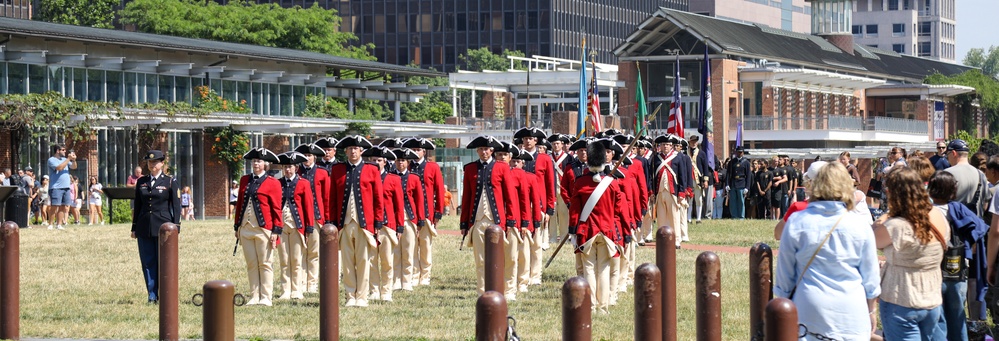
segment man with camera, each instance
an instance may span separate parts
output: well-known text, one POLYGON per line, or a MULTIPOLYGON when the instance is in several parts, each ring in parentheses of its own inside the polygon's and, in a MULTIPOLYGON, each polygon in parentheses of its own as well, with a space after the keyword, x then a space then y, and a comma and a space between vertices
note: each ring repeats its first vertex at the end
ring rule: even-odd
POLYGON ((71 151, 67 152, 65 146, 57 145, 53 145, 53 156, 48 159, 49 176, 50 180, 49 187, 49 193, 51 204, 48 214, 55 219, 53 219, 57 229, 62 230, 67 223, 69 208, 72 204, 73 197, 70 190, 71 180, 69 169, 77 169, 76 156, 75 152, 71 151))

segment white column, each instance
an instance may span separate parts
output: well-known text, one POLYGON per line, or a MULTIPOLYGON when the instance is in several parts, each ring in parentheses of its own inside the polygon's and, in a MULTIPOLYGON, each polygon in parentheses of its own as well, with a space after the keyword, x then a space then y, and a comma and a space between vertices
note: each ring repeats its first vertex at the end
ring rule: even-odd
POLYGON ((457 89, 453 87, 452 92, 452 117, 458 117, 458 108, 457 93, 457 89))
POLYGON ((471 102, 470 100, 471 106, 471 117, 476 117, 475 92, 474 88, 472 91, 471 89, 471 102))
POLYGON ((401 101, 395 101, 393 102, 394 110, 394 118, 395 122, 401 122, 401 101))

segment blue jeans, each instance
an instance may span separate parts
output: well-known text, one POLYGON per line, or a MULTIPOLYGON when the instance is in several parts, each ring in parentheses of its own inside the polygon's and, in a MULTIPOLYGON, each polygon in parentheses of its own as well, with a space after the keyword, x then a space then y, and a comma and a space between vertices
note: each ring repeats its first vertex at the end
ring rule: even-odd
POLYGON ((713 201, 713 205, 712 216, 713 219, 721 219, 723 215, 724 203, 724 197, 725 193, 723 189, 715 190, 715 197, 713 201))
POLYGON ((947 340, 944 331, 938 327, 938 322, 942 313, 941 305, 931 309, 917 309, 909 308, 897 305, 881 300, 879 301, 880 315, 885 340, 900 341, 916 341, 947 340))
POLYGON ((947 337, 946 339, 950 341, 968 341, 966 322, 965 303, 967 299, 967 291, 968 285, 967 281, 954 281, 944 280, 942 287, 943 304, 941 305, 942 309, 942 313, 938 322, 938 326, 947 337))
POLYGON ((730 213, 731 213, 733 219, 745 219, 745 200, 744 196, 743 189, 732 188, 729 192, 730 197, 729 200, 730 213))

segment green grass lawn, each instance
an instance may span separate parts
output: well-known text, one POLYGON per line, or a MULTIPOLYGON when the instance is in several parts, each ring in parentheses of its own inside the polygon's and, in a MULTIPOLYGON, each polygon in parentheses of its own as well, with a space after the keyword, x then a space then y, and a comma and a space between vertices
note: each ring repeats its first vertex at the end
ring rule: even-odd
MULTIPOLYGON (((21 333, 23 337, 127 339, 157 339, 158 307, 146 303, 136 245, 130 237, 127 225, 98 226, 70 227, 63 231, 36 228, 21 230, 21 333)), ((431 287, 417 287, 415 292, 395 291, 393 303, 372 302, 369 308, 341 308, 340 334, 343 339, 386 340, 433 339, 460 340, 473 338, 476 295, 472 252, 458 252, 459 236, 441 234, 435 242, 435 276, 431 287)), ((230 221, 208 221, 184 224, 180 238, 180 333, 182 338, 200 338, 202 329, 201 308, 191 304, 190 297, 199 292, 206 281, 224 279, 232 281, 239 292, 246 292, 248 284, 242 255, 232 256, 233 239, 230 221)), ((303 301, 277 301, 274 307, 250 306, 236 307, 236 334, 239 339, 316 339, 318 335, 318 295, 307 295, 303 301)), ((527 340, 559 340, 561 328, 560 293, 563 282, 574 274, 572 257, 567 252, 560 255, 545 273, 542 284, 509 305, 509 313, 518 320, 517 333, 527 340)), ((723 340, 744 339, 749 337, 748 256, 740 253, 720 253, 723 273, 723 340)), ((772 242, 772 223, 751 221, 712 221, 690 227, 691 242, 698 244, 748 246, 757 241, 772 242)), ((680 341, 695 339, 694 261, 699 252, 681 249, 678 253, 678 328, 680 341)), ((594 315, 593 328, 594 339, 621 340, 634 339, 633 291, 629 290, 608 315, 594 315)), ((638 263, 654 262, 654 249, 642 247, 637 255, 638 263)), ((456 229, 456 218, 447 217, 441 229, 456 229)))

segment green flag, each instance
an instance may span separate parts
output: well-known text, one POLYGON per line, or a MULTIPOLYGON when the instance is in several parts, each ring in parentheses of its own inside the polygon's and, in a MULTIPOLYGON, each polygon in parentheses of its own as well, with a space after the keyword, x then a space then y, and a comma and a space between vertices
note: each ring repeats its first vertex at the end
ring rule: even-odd
POLYGON ((637 81, 637 88, 635 102, 636 107, 635 109, 636 114, 635 131, 636 137, 642 133, 642 129, 645 123, 646 117, 648 114, 646 101, 643 89, 642 88, 642 81, 640 69, 639 69, 637 81))

